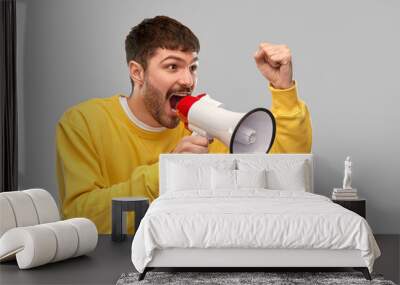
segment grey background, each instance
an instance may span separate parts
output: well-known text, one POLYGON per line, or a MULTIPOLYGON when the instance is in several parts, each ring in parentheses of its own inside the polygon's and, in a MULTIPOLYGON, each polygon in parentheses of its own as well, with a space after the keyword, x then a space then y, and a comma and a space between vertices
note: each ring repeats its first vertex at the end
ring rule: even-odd
POLYGON ((400 121, 399 52, 400 2, 394 0, 386 1, 236 1, 134 1, 78 0, 74 1, 34 0, 17 0, 18 33, 18 86, 20 161, 20 188, 43 187, 58 198, 55 170, 55 127, 58 119, 67 108, 89 98, 110 96, 118 92, 130 94, 130 85, 124 51, 124 39, 130 28, 145 18, 161 14, 173 17, 187 25, 199 37, 201 44, 198 92, 205 91, 218 100, 224 102, 228 109, 243 112, 255 107, 269 106, 271 102, 266 80, 258 73, 252 55, 261 41, 288 45, 293 53, 294 76, 298 83, 299 94, 311 111, 313 127, 313 152, 315 156, 315 192, 329 196, 333 187, 340 187, 343 177, 343 161, 348 154, 353 158, 353 185, 367 201, 367 216, 374 233, 400 234, 400 191, 399 187, 400 167, 400 121))

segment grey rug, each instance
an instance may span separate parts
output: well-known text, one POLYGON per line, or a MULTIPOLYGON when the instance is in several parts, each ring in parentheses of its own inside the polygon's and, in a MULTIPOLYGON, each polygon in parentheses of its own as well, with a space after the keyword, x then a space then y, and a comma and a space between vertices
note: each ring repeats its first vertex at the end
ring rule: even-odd
POLYGON ((168 284, 176 285, 191 284, 221 284, 225 285, 238 284, 281 284, 285 285, 294 284, 327 284, 331 285, 360 284, 396 285, 391 281, 383 279, 382 275, 378 275, 372 274, 373 281, 366 280, 361 272, 151 272, 147 273, 144 280, 138 281, 138 273, 123 273, 116 284, 118 285, 149 284, 155 284, 159 285, 168 284))

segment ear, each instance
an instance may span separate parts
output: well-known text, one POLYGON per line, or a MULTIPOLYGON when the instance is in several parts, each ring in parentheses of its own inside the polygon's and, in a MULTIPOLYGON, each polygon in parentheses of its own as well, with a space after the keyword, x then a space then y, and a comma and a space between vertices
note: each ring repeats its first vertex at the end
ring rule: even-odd
POLYGON ((133 83, 137 86, 139 86, 143 85, 144 79, 144 70, 142 66, 137 62, 133 60, 131 60, 128 65, 130 74, 130 78, 135 82, 133 83))

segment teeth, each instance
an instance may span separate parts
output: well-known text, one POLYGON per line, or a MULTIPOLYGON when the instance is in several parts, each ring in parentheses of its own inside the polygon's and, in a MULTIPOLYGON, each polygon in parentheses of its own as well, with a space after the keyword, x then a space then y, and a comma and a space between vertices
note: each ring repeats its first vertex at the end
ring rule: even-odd
POLYGON ((191 94, 189 93, 174 93, 171 95, 177 95, 175 96, 183 97, 191 94))

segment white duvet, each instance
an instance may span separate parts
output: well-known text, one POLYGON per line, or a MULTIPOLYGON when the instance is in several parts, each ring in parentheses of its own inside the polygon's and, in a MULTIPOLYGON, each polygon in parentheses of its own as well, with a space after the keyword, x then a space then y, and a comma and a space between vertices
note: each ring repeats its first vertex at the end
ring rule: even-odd
POLYGON ((211 192, 187 191, 166 193, 154 201, 149 208, 139 227, 132 244, 132 261, 136 269, 141 273, 152 258, 155 249, 176 248, 257 248, 346 249, 359 249, 367 267, 371 273, 374 261, 379 256, 380 252, 368 223, 360 216, 334 203, 324 196, 298 191, 285 191, 258 189, 242 189, 238 191, 225 191, 211 192))

